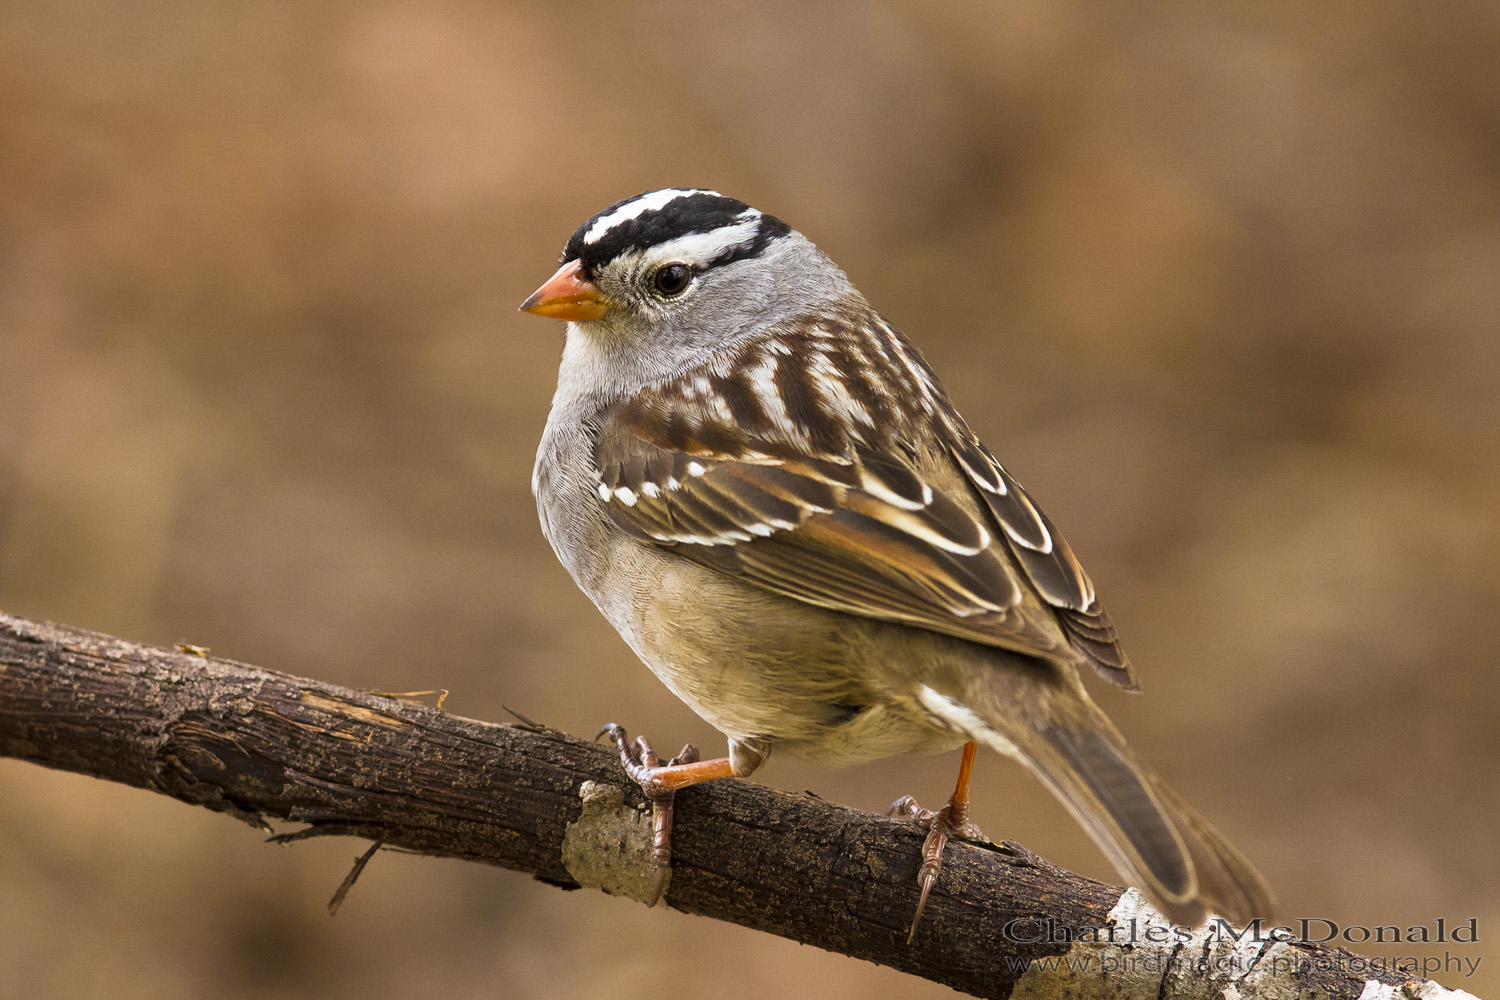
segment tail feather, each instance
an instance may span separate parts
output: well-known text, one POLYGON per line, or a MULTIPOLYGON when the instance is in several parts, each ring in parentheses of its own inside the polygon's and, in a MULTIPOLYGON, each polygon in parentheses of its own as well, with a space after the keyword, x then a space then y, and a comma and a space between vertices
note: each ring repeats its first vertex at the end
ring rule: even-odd
POLYGON ((1084 697, 1043 698, 1050 710, 1043 720, 1017 718, 1015 692, 1004 699, 968 698, 961 714, 967 727, 951 719, 977 740, 1026 764, 1080 823, 1130 883, 1144 890, 1158 908, 1175 923, 1198 925, 1212 912, 1238 924, 1270 916, 1273 904, 1269 888, 1254 867, 1209 824, 1136 757, 1103 713, 1084 697))
POLYGON ((1157 794, 1176 816, 1178 825, 1190 831, 1184 838, 1199 876, 1201 896, 1210 901, 1208 908, 1237 924, 1244 924, 1258 917, 1270 919, 1275 908, 1274 896, 1264 879, 1251 863, 1172 789, 1157 779, 1157 794))
POLYGON ((1180 916, 1192 918, 1182 922, 1196 923, 1203 918, 1191 907, 1199 892, 1198 878, 1190 849, 1150 781, 1096 731, 1078 731, 1062 725, 1050 725, 1040 735, 1062 760, 1064 768, 1048 768, 1043 780, 1062 799, 1115 864, 1165 904, 1164 911, 1175 920, 1180 916))

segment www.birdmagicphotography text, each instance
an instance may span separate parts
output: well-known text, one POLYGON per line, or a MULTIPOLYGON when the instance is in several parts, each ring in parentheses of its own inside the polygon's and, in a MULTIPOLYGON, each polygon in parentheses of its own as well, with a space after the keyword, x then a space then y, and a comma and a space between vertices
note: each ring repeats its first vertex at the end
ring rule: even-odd
POLYGON ((1477 973, 1483 958, 1458 955, 1446 949, 1440 954, 1406 955, 1389 957, 1358 955, 1342 951, 1327 951, 1314 954, 1285 953, 1247 960, 1234 953, 1217 956, 1205 948, 1195 954, 1173 951, 1132 952, 1124 950, 1101 954, 1051 956, 1020 963, 1036 970, 1079 977, 1133 974, 1163 976, 1174 969, 1189 967, 1200 974, 1236 978, 1247 976, 1252 971, 1287 977, 1305 977, 1314 972, 1344 972, 1359 976, 1391 974, 1429 979, 1435 976, 1471 978, 1477 973))

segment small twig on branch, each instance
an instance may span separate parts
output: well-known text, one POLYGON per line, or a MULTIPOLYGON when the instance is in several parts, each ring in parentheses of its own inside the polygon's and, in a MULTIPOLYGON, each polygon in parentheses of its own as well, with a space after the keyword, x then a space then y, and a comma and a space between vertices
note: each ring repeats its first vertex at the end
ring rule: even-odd
POLYGON ((343 903, 349 891, 355 883, 369 862, 385 843, 388 838, 388 834, 382 833, 371 845, 366 851, 359 856, 327 905, 330 916, 336 915, 343 903))
MULTIPOLYGON (((159 648, 0 614, 0 754, 157 791, 266 828, 265 816, 310 824, 306 834, 329 831, 375 839, 329 907, 332 911, 376 849, 383 845, 430 855, 464 858, 523 871, 562 887, 588 886, 639 898, 651 881, 650 820, 642 794, 622 773, 614 751, 540 726, 487 724, 450 715, 432 707, 304 679, 189 651, 159 648)), ((1346 953, 1294 942, 1198 938, 1158 944, 1129 934, 1154 918, 1134 894, 1055 868, 1016 845, 953 844, 913 945, 904 940, 917 895, 915 874, 923 834, 908 824, 744 781, 725 780, 678 794, 672 878, 665 903, 896 968, 980 996, 1051 995, 1087 984, 1090 995, 1129 997, 1357 997, 1441 988, 1346 953)))

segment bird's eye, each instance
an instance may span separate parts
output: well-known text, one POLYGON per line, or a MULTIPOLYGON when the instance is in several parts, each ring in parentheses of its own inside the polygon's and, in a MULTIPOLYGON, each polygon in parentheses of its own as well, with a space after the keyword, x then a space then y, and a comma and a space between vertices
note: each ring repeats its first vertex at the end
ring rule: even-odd
POLYGON ((662 267, 655 272, 654 283, 656 290, 664 296, 672 297, 682 293, 688 286, 692 278, 692 271, 687 265, 680 263, 671 263, 662 267))

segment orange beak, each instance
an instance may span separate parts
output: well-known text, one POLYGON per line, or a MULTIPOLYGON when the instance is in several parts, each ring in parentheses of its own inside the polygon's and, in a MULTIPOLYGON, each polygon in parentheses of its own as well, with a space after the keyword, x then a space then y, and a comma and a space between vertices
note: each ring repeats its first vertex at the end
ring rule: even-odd
POLYGON ((575 260, 565 264, 521 305, 521 311, 559 320, 584 321, 600 319, 609 311, 609 304, 593 283, 580 277, 581 261, 575 260))

